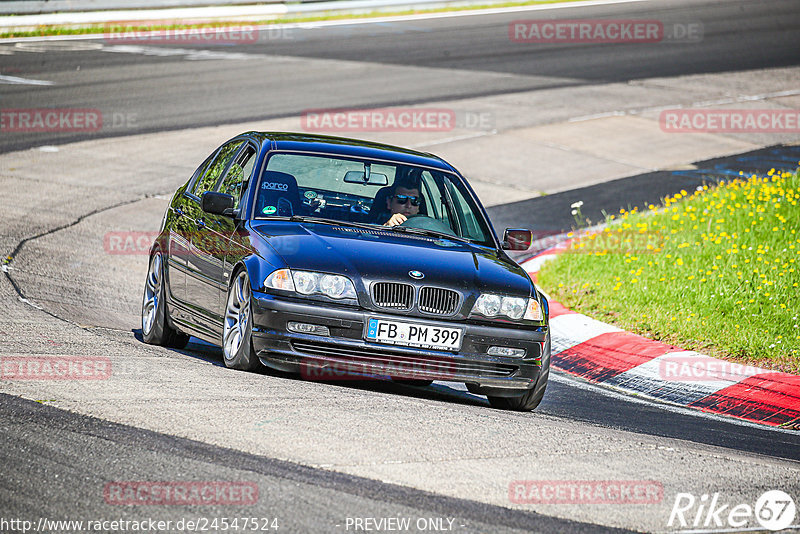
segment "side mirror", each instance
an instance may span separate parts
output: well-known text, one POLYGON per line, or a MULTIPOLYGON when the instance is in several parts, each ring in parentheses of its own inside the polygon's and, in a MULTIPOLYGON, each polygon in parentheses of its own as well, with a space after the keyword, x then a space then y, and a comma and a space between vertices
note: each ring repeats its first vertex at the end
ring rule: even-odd
POLYGON ((231 216, 234 214, 233 210, 235 202, 233 196, 227 194, 207 191, 202 194, 201 201, 201 206, 203 211, 209 213, 218 215, 231 216))
POLYGON ((507 228, 504 233, 503 242, 503 250, 522 251, 526 250, 530 247, 533 240, 533 233, 531 230, 523 229, 517 229, 507 228))

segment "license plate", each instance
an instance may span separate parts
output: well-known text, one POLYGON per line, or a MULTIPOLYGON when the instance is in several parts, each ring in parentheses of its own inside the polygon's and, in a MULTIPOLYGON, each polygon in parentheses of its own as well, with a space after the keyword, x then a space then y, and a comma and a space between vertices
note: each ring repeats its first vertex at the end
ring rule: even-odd
POLYGON ((392 321, 374 318, 369 318, 367 326, 366 340, 380 343, 429 349, 457 351, 461 348, 463 329, 427 325, 418 323, 411 323, 392 321))

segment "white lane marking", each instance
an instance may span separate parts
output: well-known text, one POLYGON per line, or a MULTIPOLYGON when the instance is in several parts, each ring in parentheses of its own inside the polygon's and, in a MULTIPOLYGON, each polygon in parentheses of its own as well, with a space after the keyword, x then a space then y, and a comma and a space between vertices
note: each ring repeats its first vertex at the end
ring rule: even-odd
POLYGON ((525 268, 527 272, 533 274, 538 273, 541 268, 545 263, 554 259, 559 255, 555 253, 549 253, 547 254, 543 254, 533 258, 527 261, 522 264, 523 268, 525 268))
POLYGON ((54 82, 43 80, 28 79, 14 76, 0 75, 0 83, 4 84, 21 85, 28 85, 47 86, 54 85, 54 82))
POLYGON ((159 46, 119 45, 113 45, 109 46, 103 46, 100 50, 105 52, 118 53, 139 54, 149 56, 165 57, 178 56, 183 56, 188 60, 237 60, 258 58, 262 56, 250 54, 226 52, 197 49, 167 48, 159 46))
POLYGON ((596 320, 581 314, 576 313, 561 315, 550 320, 552 350, 552 354, 557 354, 563 351, 585 342, 602 334, 616 332, 622 332, 623 330, 619 328, 596 320))
POLYGON ((411 145, 410 148, 420 148, 444 144, 459 141, 475 138, 494 135, 498 133, 496 129, 489 131, 484 131, 441 139, 411 145))
POLYGON ((678 109, 699 108, 747 102, 760 101, 777 98, 800 95, 800 89, 790 89, 781 91, 751 95, 742 95, 735 97, 723 98, 719 99, 694 102, 688 105, 679 104, 669 105, 663 105, 606 112, 569 118, 566 122, 580 122, 609 117, 616 116, 638 115, 650 112, 658 112, 669 109, 678 109))
POLYGON ((91 42, 17 42, 14 46, 14 50, 34 53, 59 52, 69 52, 95 50, 102 48, 103 44, 91 42))
POLYGON ((187 60, 236 60, 249 59, 264 56, 217 50, 191 49, 158 46, 148 46, 128 44, 115 44, 68 42, 18 42, 12 47, 0 47, 0 55, 12 55, 16 52, 41 53, 54 52, 71 52, 98 51, 116 53, 125 53, 164 57, 177 56, 183 56, 187 60))
MULTIPOLYGON (((425 13, 414 15, 403 15, 357 19, 347 19, 324 21, 277 24, 268 24, 253 26, 257 30, 261 31, 290 28, 307 29, 345 25, 384 23, 389 22, 421 21, 433 19, 489 15, 522 12, 589 7, 629 3, 648 2, 653 0, 588 0, 586 1, 568 2, 552 4, 506 7, 436 13, 425 13)), ((0 39, 0 43, 7 42, 29 42, 83 40, 99 40, 109 37, 103 34, 89 34, 87 35, 64 35, 25 37, 0 39)), ((302 16, 302 13, 292 13, 291 16, 302 16)), ((158 17, 150 17, 146 20, 156 20, 158 17)))

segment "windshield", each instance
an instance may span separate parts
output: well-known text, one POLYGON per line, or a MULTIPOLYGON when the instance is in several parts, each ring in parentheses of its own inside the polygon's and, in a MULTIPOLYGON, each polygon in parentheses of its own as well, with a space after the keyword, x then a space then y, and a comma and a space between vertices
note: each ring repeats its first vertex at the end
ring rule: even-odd
POLYGON ((255 219, 267 219, 271 217, 305 217, 351 223, 393 227, 398 230, 420 231, 466 239, 485 245, 494 246, 488 224, 458 176, 425 168, 377 161, 360 160, 331 156, 290 153, 275 153, 270 156, 259 181, 254 212, 255 219))

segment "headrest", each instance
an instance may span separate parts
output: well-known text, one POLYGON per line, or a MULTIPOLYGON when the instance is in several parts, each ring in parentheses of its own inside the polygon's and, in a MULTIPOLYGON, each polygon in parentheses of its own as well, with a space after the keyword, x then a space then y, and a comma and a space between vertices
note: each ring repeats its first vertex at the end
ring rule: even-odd
POLYGON ((265 171, 262 176, 262 180, 260 186, 260 191, 274 191, 278 194, 282 192, 296 193, 298 188, 296 178, 290 174, 277 171, 265 171))

